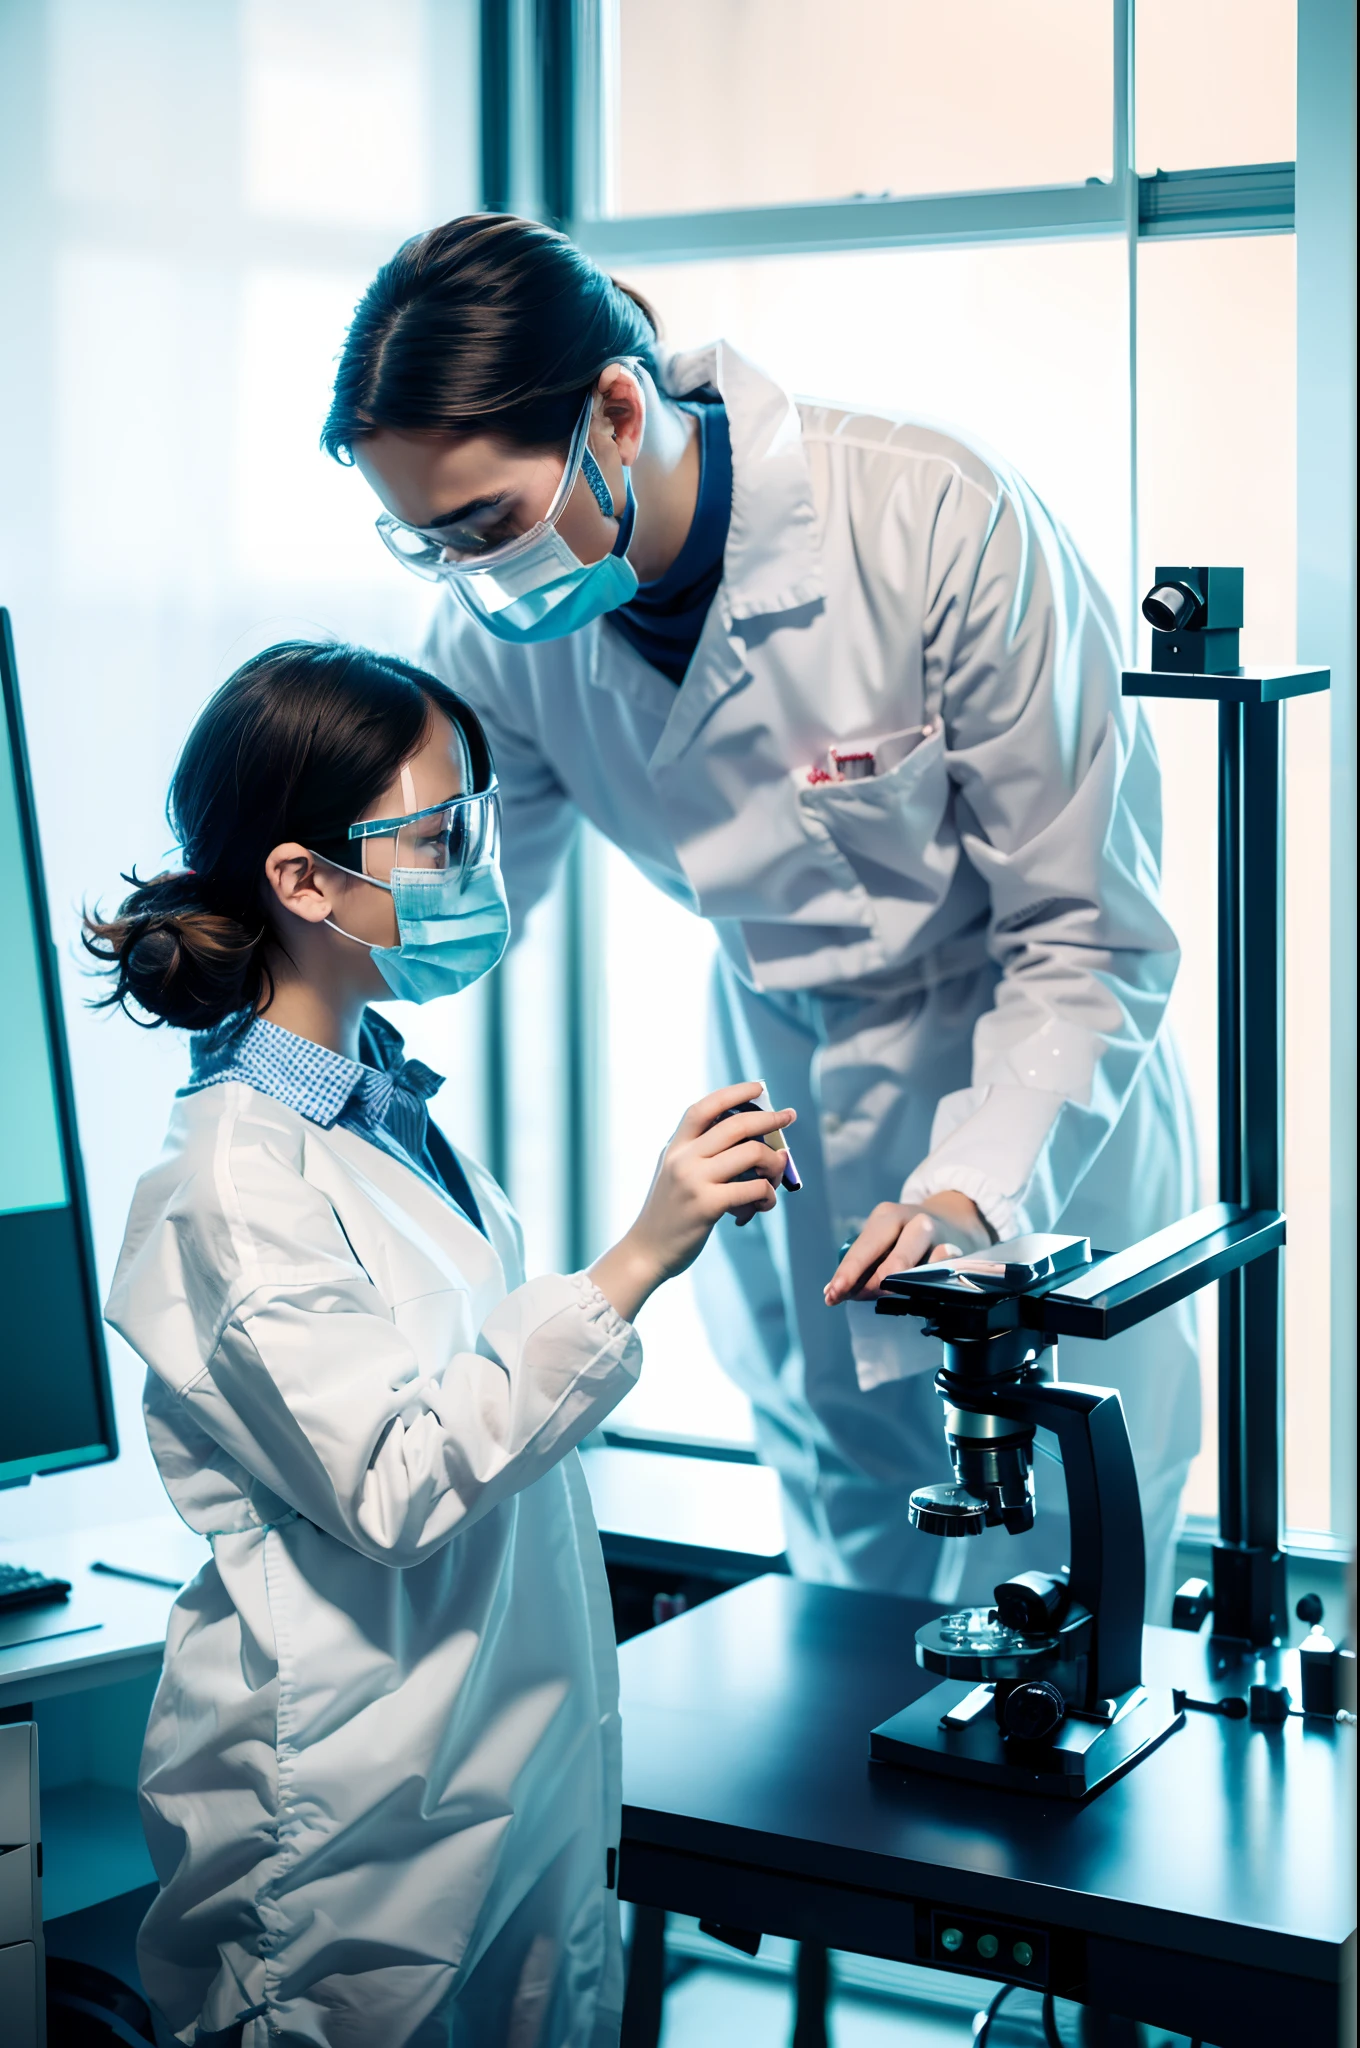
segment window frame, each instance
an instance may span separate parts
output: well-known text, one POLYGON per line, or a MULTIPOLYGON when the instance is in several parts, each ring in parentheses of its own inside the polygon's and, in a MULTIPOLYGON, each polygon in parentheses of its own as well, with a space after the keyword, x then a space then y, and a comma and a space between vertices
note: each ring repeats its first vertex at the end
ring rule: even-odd
MULTIPOLYGON (((1110 0, 1113 15, 1112 178, 1107 182, 912 197, 858 197, 673 214, 608 215, 610 112, 617 76, 617 0, 480 0, 483 204, 532 214, 558 227, 604 265, 1099 237, 1122 238, 1127 250, 1130 530, 1138 533, 1138 247, 1143 240, 1295 233, 1305 224, 1299 247, 1299 643, 1332 663, 1333 801, 1332 824, 1332 1243, 1354 1243, 1356 979, 1354 911, 1355 433, 1355 224, 1354 15, 1343 0, 1299 0, 1298 162, 1239 164, 1139 175, 1135 159, 1134 64, 1137 0, 1110 0), (1349 37, 1350 71, 1335 60, 1349 37), (1335 416, 1349 392, 1349 426, 1335 416), (1350 470, 1335 455, 1339 444, 1350 449, 1350 470)), ((576 1004, 561 1021, 570 1050, 565 1125, 570 1134, 568 1242, 584 1258, 592 1242, 603 1161, 590 1148, 598 1086, 591 1050, 599 1035, 580 1007, 596 983, 598 907, 591 848, 579 835, 568 866, 567 988, 576 1004)), ((1355 1521, 1355 1297, 1348 1262, 1334 1258, 1331 1374, 1331 1533, 1298 1532, 1301 1549, 1350 1548, 1355 1521)), ((650 1433, 615 1430, 609 1439, 703 1455, 734 1455, 696 1437, 659 1440, 650 1433)), ((488 1076, 504 1090, 503 1008, 488 1005, 488 1076)), ((1129 633, 1138 615, 1137 551, 1121 601, 1129 633)), ((1193 1517, 1195 1535, 1213 1533, 1214 1517, 1193 1517)), ((488 1122, 494 1133, 506 1124, 493 1103, 488 1122)))

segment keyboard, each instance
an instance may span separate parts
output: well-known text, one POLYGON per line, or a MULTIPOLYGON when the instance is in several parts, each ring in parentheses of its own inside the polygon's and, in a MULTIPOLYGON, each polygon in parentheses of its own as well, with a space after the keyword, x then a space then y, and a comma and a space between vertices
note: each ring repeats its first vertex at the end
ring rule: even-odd
POLYGON ((12 1563, 0 1562, 0 1613, 15 1609, 67 1600, 71 1592, 70 1582, 48 1577, 40 1572, 12 1563))

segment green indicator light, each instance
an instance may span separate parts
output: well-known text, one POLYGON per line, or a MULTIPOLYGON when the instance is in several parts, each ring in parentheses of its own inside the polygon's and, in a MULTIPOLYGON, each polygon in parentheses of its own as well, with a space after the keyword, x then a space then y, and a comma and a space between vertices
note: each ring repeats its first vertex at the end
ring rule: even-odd
POLYGON ((959 1951, 963 1944, 964 1936, 960 1929, 952 1927, 946 1927, 942 1932, 940 1937, 941 1945, 945 1950, 951 1953, 959 1951))
POLYGON ((1031 1945, 1024 1941, 1018 1941, 1013 1945, 1012 1954, 1015 1964, 1026 1969, 1033 1961, 1033 1950, 1031 1945))
POLYGON ((982 1934, 977 1941, 977 1949, 980 1956, 984 1959, 990 1961, 997 1956, 999 1949, 999 1940, 994 1934, 982 1934))

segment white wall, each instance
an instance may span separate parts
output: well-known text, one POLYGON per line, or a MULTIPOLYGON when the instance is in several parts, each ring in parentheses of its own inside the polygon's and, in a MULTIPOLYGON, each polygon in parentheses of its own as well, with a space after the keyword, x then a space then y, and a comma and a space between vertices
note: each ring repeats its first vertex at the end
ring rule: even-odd
MULTIPOLYGON (((316 441, 349 311, 374 270, 409 232, 476 204, 476 6, 470 0, 41 0, 0 0, 0 275, 7 281, 0 364, 6 407, 0 453, 0 598, 13 615, 101 1281, 111 1275, 134 1182, 159 1147, 171 1095, 187 1071, 184 1041, 87 1008, 92 989, 75 943, 81 902, 118 900, 121 871, 165 864, 167 778, 196 709, 242 658, 282 636, 332 634, 410 651, 418 642, 429 596, 387 556, 371 531, 374 507, 358 477, 322 457, 316 441)), ((159 1511, 165 1502, 140 1427, 140 1365, 109 1333, 122 1454, 115 1464, 0 1493, 0 1536, 159 1511)), ((419 1034, 419 1050, 444 1071, 469 1057, 458 1027, 419 1034)), ((455 1124, 470 1095, 449 1089, 455 1124)))

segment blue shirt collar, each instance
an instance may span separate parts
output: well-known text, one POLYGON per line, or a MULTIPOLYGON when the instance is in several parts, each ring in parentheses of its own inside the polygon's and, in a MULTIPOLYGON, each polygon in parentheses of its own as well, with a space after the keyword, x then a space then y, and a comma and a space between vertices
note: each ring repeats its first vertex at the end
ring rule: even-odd
POLYGON ((235 1080, 258 1089, 323 1128, 330 1128, 348 1108, 356 1120, 376 1127, 382 1124, 397 1084, 425 1100, 439 1089, 444 1079, 421 1062, 405 1059, 402 1036, 386 1019, 369 1010, 365 1013, 360 1048, 370 1055, 373 1063, 353 1060, 262 1018, 254 1018, 243 1030, 237 1017, 211 1031, 195 1034, 191 1042, 191 1075, 183 1094, 190 1094, 221 1081, 235 1080))

